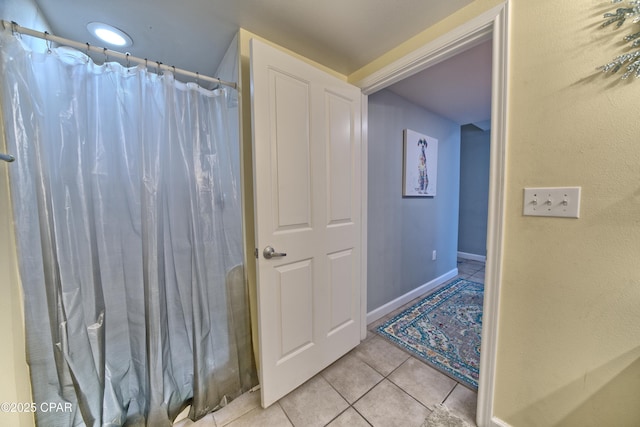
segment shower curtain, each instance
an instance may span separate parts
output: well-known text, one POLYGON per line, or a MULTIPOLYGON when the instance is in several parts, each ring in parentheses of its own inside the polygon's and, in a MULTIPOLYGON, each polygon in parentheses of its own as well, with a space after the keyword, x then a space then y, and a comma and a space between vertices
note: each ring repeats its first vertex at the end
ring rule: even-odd
POLYGON ((0 37, 2 107, 8 151, 17 158, 9 167, 21 279, 24 293, 27 359, 30 371, 37 424, 63 426, 168 425, 190 403, 190 417, 196 420, 257 383, 251 348, 244 275, 238 164, 228 150, 238 150, 237 141, 228 141, 226 89, 209 90, 176 81, 171 73, 158 75, 142 67, 128 68, 116 63, 97 64, 79 51, 61 47, 41 53, 28 51, 18 37, 5 30, 0 37))

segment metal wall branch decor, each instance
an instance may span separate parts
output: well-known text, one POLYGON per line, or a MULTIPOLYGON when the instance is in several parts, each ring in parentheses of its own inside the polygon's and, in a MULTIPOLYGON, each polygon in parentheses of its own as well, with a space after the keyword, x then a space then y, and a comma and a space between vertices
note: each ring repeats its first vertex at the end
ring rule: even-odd
MULTIPOLYGON (((609 63, 597 68, 606 73, 615 73, 624 67, 626 71, 622 76, 622 79, 626 79, 634 74, 636 78, 640 77, 640 49, 635 51, 623 54, 615 58, 609 63)), ((630 18, 634 24, 640 22, 640 0, 626 0, 627 7, 620 7, 614 12, 604 14, 605 21, 601 27, 606 27, 615 23, 617 28, 621 27, 630 18)), ((636 48, 640 46, 640 30, 624 37, 624 41, 628 42, 632 42, 631 48, 636 48)), ((612 0, 612 3, 622 3, 624 0, 612 0)))

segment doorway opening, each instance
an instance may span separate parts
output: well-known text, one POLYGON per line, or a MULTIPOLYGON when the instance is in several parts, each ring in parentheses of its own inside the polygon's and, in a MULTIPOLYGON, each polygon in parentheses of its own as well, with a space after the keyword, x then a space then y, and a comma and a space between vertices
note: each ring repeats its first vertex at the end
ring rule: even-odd
MULTIPOLYGON (((482 345, 477 411, 477 421, 480 426, 493 425, 493 401, 495 386, 499 298, 501 279, 502 241, 504 217, 506 160, 506 111, 507 55, 508 50, 507 27, 508 21, 507 4, 506 2, 469 21, 460 27, 408 54, 356 84, 363 89, 365 95, 373 94, 415 74, 482 43, 492 38, 492 56, 491 121, 489 191, 487 233, 487 253, 484 304, 483 308, 482 345)), ((369 175, 375 171, 368 171, 369 175)))

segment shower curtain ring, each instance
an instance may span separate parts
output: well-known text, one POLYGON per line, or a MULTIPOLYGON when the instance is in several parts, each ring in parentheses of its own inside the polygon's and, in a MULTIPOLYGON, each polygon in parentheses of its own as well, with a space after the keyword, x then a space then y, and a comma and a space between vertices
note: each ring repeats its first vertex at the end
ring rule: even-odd
POLYGON ((105 58, 105 63, 109 62, 108 61, 107 49, 108 50, 105 46, 103 49, 103 53, 105 58))
POLYGON ((87 59, 86 63, 88 64, 89 63, 90 55, 90 43, 88 42, 86 42, 87 50, 87 59))
POLYGON ((128 52, 126 52, 126 67, 129 68, 130 68, 130 60, 129 62, 130 53, 128 52))
POLYGON ((157 64, 156 70, 156 74, 158 75, 162 75, 161 68, 162 62, 158 61, 156 61, 156 66, 157 64))
POLYGON ((44 37, 47 48, 47 52, 48 54, 52 53, 51 46, 51 42, 48 38, 48 37, 50 34, 46 31, 44 31, 44 37))
POLYGON ((19 36, 20 34, 17 29, 18 25, 16 21, 11 21, 12 35, 15 36, 19 36))

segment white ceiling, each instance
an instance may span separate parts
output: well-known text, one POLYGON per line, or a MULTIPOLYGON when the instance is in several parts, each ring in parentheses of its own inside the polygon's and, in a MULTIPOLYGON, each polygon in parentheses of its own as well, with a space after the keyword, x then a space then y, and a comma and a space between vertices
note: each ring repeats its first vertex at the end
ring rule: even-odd
MULTIPOLYGON (((401 43, 473 1, 469 0, 174 0, 36 0, 55 35, 100 46, 105 44, 95 39, 86 29, 86 23, 93 21, 105 22, 120 28, 132 37, 134 44, 126 50, 136 56, 209 75, 213 74, 237 30, 241 27, 346 75, 350 74, 401 43)), ((469 59, 463 66, 463 71, 454 73, 443 70, 444 63, 425 71, 422 78, 414 77, 411 81, 419 83, 401 82, 393 89, 399 93, 413 94, 417 88, 424 92, 424 99, 409 98, 415 102, 457 122, 466 122, 466 118, 453 117, 460 107, 437 110, 429 105, 441 108, 455 97, 480 94, 481 90, 469 86, 474 82, 484 80, 486 63, 470 63, 469 59), (434 95, 434 88, 446 87, 461 93, 450 92, 448 96, 434 95), (438 78, 438 83, 422 84, 423 79, 438 78)), ((480 58, 486 49, 473 57, 480 58)))
POLYGON ((492 41, 488 40, 479 45, 401 81, 389 87, 391 91, 416 104, 421 106, 434 113, 452 120, 461 125, 473 123, 481 127, 486 126, 480 123, 490 119, 491 115, 491 77, 492 41))

